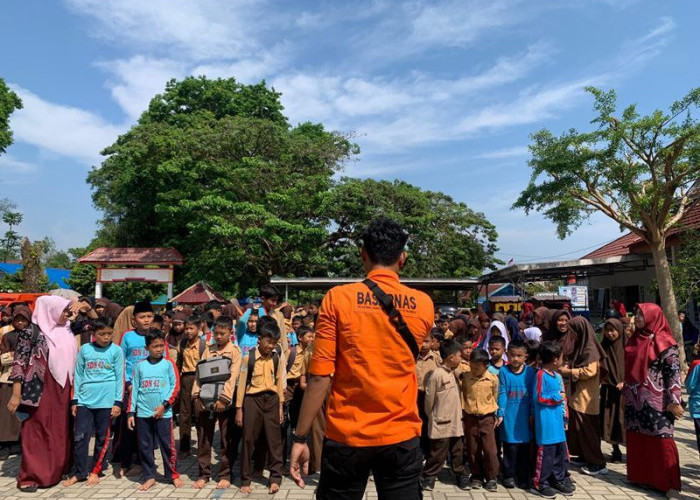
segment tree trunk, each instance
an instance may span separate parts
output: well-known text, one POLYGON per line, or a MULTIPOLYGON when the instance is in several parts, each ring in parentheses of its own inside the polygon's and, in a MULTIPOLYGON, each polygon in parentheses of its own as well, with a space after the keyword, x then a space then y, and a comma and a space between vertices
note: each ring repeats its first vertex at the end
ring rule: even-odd
POLYGON ((682 333, 682 328, 678 318, 678 313, 675 293, 673 287, 670 268, 666 253, 665 242, 665 237, 661 237, 659 240, 651 242, 651 249, 655 267, 655 271, 662 308, 677 341, 681 368, 683 372, 687 371, 685 352, 682 333))

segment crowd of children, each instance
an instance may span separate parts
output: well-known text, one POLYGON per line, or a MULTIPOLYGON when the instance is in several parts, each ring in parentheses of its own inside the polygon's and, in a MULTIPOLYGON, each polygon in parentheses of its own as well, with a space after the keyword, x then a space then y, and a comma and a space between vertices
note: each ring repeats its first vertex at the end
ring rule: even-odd
MULTIPOLYGON (((77 347, 70 412, 73 418, 73 469, 64 486, 84 481, 90 486, 97 484, 109 465, 108 458, 119 463, 120 477, 142 471, 140 490, 148 490, 156 483, 155 448, 162 453, 165 480, 180 488, 177 460, 196 454, 199 473, 192 487, 200 489, 212 478, 212 451, 216 427, 220 435, 220 456, 216 488, 231 487, 235 462, 240 461, 241 493, 250 493, 252 480, 269 469, 269 493, 277 492, 287 467, 290 437, 297 423, 307 377, 319 301, 296 309, 289 303, 278 304, 280 294, 272 287, 263 287, 261 305, 249 307, 213 302, 197 308, 180 308, 158 316, 147 301, 122 310, 106 300, 101 308, 82 308, 71 323, 77 347), (90 439, 94 438, 93 459, 88 461, 90 439), (197 444, 194 448, 191 428, 195 427, 197 444)), ((432 490, 447 460, 460 489, 498 490, 498 486, 527 489, 546 498, 573 495, 576 489, 570 475, 569 445, 576 440, 569 428, 569 411, 582 413, 585 422, 599 422, 599 430, 581 429, 582 436, 598 435, 598 443, 585 444, 598 457, 601 438, 613 445, 612 461, 623 461, 621 446, 625 444, 624 398, 625 362, 624 345, 632 326, 628 319, 611 317, 604 323, 600 345, 586 319, 572 320, 574 336, 546 336, 566 314, 540 309, 525 311, 519 323, 513 315, 470 310, 451 318, 436 312, 435 327, 422 344, 416 365, 419 413, 423 422, 421 444, 425 459, 422 480, 423 490, 432 490), (579 369, 571 361, 582 352, 587 363, 579 369), (578 399, 584 399, 586 408, 577 406, 578 399)), ((21 303, 8 309, 0 343, 0 460, 18 452, 20 421, 7 407, 12 395, 12 382, 8 380, 19 333, 32 327, 32 311, 21 303)), ((700 447, 700 361, 693 363, 686 382, 700 447)), ((319 471, 324 415, 319 415, 312 442, 312 472, 319 471)), ((604 457, 601 465, 585 463, 582 472, 593 475, 606 473, 604 457)))

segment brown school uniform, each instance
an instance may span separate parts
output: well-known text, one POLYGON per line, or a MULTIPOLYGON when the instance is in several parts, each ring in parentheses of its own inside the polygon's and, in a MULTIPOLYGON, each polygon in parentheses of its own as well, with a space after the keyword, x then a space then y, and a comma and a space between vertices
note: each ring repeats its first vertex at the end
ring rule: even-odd
POLYGON ((20 437, 21 424, 17 416, 9 412, 7 405, 11 398, 13 390, 13 382, 9 378, 14 360, 14 351, 17 345, 19 334, 16 330, 12 329, 3 335, 0 341, 0 359, 2 367, 0 374, 0 442, 13 443, 18 442, 20 437))
POLYGON ((281 355, 275 375, 274 354, 265 359, 261 357, 257 347, 244 357, 238 383, 238 390, 236 408, 243 408, 243 438, 241 464, 241 486, 250 486, 252 478, 251 462, 255 445, 262 432, 267 442, 268 461, 270 473, 269 483, 280 484, 282 476, 282 459, 283 449, 281 435, 280 410, 284 397, 285 368, 282 364, 285 358, 281 355), (250 356, 254 356, 253 372, 250 377, 248 375, 250 356))
POLYGON ((462 377, 462 406, 464 413, 464 431, 468 453, 468 457, 473 479, 488 481, 496 479, 499 467, 494 429, 495 419, 495 414, 498 408, 498 395, 499 387, 498 378, 487 370, 481 377, 476 377, 471 371, 462 377))
MULTIPOLYGON (((221 457, 219 473, 219 480, 231 480, 232 468, 236 460, 238 443, 240 437, 234 438, 236 432, 233 405, 236 386, 241 370, 241 351, 239 347, 230 342, 220 350, 217 345, 211 345, 205 351, 202 358, 203 360, 215 357, 226 357, 231 359, 230 376, 225 384, 219 399, 230 407, 223 411, 214 413, 203 409, 200 402, 195 408, 197 414, 199 478, 208 480, 211 476, 211 450, 217 421, 219 425, 221 445, 221 457)), ((192 389, 192 398, 198 398, 200 390, 199 384, 195 377, 192 389)), ((185 359, 189 353, 185 352, 185 359)))
POLYGON ((430 349, 427 355, 423 356, 419 355, 416 361, 416 373, 418 385, 417 401, 419 413, 422 423, 421 429, 420 446, 425 456, 429 454, 430 444, 428 434, 428 416, 425 410, 425 382, 426 376, 440 366, 439 354, 430 349))
POLYGON ((180 374, 180 379, 181 389, 179 398, 179 426, 180 444, 179 448, 180 452, 189 452, 191 443, 191 433, 193 409, 192 391, 195 379, 196 371, 196 365, 200 361, 200 357, 204 355, 205 347, 204 340, 197 337, 193 345, 189 345, 188 339, 183 339, 178 346, 178 354, 176 364, 180 374))

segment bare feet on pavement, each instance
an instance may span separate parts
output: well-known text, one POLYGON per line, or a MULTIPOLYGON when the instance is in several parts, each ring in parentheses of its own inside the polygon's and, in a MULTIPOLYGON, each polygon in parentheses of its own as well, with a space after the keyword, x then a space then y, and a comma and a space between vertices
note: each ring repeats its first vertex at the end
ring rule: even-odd
POLYGON ((90 474, 88 478, 86 483, 87 487, 91 487, 97 485, 99 482, 99 476, 96 474, 90 474))
POLYGON ((199 479, 193 483, 193 488, 198 489, 202 489, 205 485, 207 481, 206 479, 199 479))
POLYGON ((268 492, 270 494, 274 494, 280 491, 280 485, 276 483, 271 483, 273 484, 270 484, 268 492))
POLYGON ((62 482, 62 486, 65 487, 69 487, 77 483, 78 482, 78 478, 75 476, 73 476, 68 479, 62 482))
POLYGON ((227 489, 231 487, 231 485, 230 481, 225 479, 220 479, 216 486, 216 489, 227 489))
POLYGON ((177 488, 181 488, 183 485, 183 483, 181 479, 179 478, 174 478, 172 481, 173 486, 177 489, 177 488))
POLYGON ((156 480, 154 479, 148 479, 148 480, 141 484, 139 488, 138 487, 138 491, 147 491, 156 484, 156 480))
POLYGON ((242 486, 240 489, 240 493, 245 494, 249 494, 253 491, 252 490, 251 486, 242 486))

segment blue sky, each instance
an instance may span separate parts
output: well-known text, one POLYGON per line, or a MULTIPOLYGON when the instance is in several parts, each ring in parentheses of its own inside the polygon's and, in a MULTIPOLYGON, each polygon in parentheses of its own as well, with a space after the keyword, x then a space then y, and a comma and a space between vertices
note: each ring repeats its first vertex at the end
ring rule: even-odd
POLYGON ((529 178, 527 146, 530 134, 544 127, 559 133, 571 127, 585 129, 592 117, 590 97, 582 90, 587 84, 617 89, 621 104, 637 102, 643 111, 664 108, 700 83, 700 68, 690 57, 691 49, 700 46, 697 24, 700 2, 621 0, 508 0, 307 2, 199 0, 66 0, 53 2, 4 2, 0 46, 4 47, 0 75, 23 98, 25 108, 11 117, 16 142, 0 159, 0 197, 11 197, 26 216, 20 230, 32 238, 53 237, 60 249, 88 244, 100 215, 92 206, 85 175, 100 159, 99 151, 131 126, 168 79, 203 74, 254 83, 263 79, 283 93, 282 100, 292 124, 308 120, 324 123, 329 129, 354 133, 362 149, 361 157, 347 166, 345 175, 389 179, 399 178, 427 189, 442 191, 484 213, 499 231, 499 258, 520 262, 574 258, 620 235, 617 225, 600 216, 563 241, 557 239, 553 225, 539 216, 509 210, 529 178))

